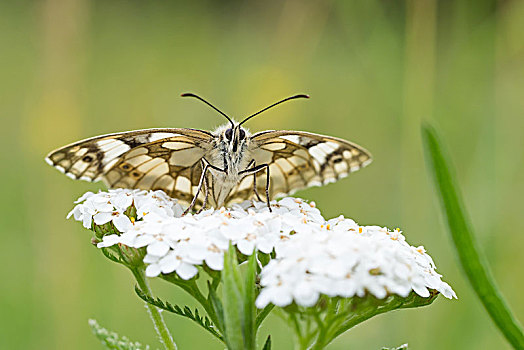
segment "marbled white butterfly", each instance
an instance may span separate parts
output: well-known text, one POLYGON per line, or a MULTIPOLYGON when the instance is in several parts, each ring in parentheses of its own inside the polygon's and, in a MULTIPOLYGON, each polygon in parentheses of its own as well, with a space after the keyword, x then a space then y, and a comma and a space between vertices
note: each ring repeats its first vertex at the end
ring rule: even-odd
POLYGON ((253 198, 261 200, 259 193, 264 193, 269 208, 270 199, 292 193, 300 189, 334 182, 371 163, 371 153, 358 145, 342 139, 299 131, 263 131, 252 134, 241 126, 248 120, 268 109, 288 100, 309 97, 305 95, 297 95, 289 97, 271 105, 237 123, 201 97, 188 93, 183 95, 197 98, 207 104, 230 121, 213 132, 183 128, 147 129, 97 136, 65 146, 50 153, 46 158, 47 162, 71 178, 94 182, 102 180, 109 188, 134 188, 150 190, 162 190, 172 197, 190 204, 188 211, 195 206, 202 208, 209 204, 215 208, 253 198))

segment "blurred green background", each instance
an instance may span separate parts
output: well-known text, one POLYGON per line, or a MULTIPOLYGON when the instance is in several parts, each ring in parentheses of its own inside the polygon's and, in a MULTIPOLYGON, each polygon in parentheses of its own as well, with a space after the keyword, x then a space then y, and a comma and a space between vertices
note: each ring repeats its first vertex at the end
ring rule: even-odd
MULTIPOLYGON (((87 325, 87 318, 95 317, 102 325, 142 342, 157 345, 145 308, 134 293, 131 273, 105 259, 90 243, 90 234, 77 223, 64 219, 76 197, 98 185, 72 181, 47 165, 43 159, 48 151, 74 141, 104 133, 151 127, 186 127, 212 129, 225 120, 199 102, 177 97, 186 90, 200 94, 237 119, 293 93, 309 93, 313 99, 286 103, 249 122, 250 130, 279 129, 304 130, 346 138, 362 144, 375 155, 373 165, 333 185, 302 191, 298 195, 316 202, 327 218, 343 214, 361 223, 401 227, 412 245, 424 245, 460 298, 457 302, 440 298, 430 307, 389 313, 372 319, 336 340, 329 349, 372 349, 409 343, 412 349, 505 349, 509 348, 488 317, 461 272, 445 230, 424 162, 420 134, 420 120, 431 120, 438 125, 452 153, 465 198, 481 243, 503 293, 518 318, 524 319, 523 277, 524 116, 524 1, 466 0, 450 1, 423 0, 297 1, 120 1, 46 0, 34 1, 0 2, 0 67, 1 165, 1 246, 0 349, 101 349, 87 325)), ((221 349, 219 342, 187 320, 166 314, 167 321, 181 349, 221 349)), ((291 348, 290 334, 281 320, 274 316, 266 321, 263 334, 272 333, 276 350, 291 348)), ((156 292, 169 301, 184 303, 189 298, 158 280, 153 282, 156 292)))

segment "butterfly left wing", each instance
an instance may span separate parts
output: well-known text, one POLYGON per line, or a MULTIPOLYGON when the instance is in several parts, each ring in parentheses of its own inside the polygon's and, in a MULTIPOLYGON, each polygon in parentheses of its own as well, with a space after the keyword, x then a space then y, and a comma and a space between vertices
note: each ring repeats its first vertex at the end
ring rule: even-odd
MULTIPOLYGON (((255 160, 256 165, 269 164, 270 177, 269 194, 271 199, 280 196, 291 194, 298 190, 309 187, 323 185, 334 182, 367 165, 372 161, 371 154, 361 146, 342 139, 305 132, 287 131, 265 131, 254 134, 251 138, 251 145, 248 151, 249 156, 255 160)), ((254 176, 246 176, 231 192, 228 198, 229 202, 237 202, 247 199, 251 199, 254 195, 253 186, 254 176)), ((260 171, 256 176, 256 185, 258 193, 263 197, 266 184, 266 171, 260 171)))
MULTIPOLYGON (((121 155, 104 174, 102 179, 109 188, 134 188, 146 190, 163 190, 167 195, 189 204, 197 194, 199 182, 202 175, 202 159, 210 149, 212 143, 199 140, 200 145, 196 144, 194 140, 185 136, 176 136, 148 143, 133 149, 121 155)), ((204 194, 201 190, 196 200, 196 207, 202 206, 204 194)))
POLYGON ((213 135, 207 132, 193 129, 171 128, 167 129, 148 129, 98 136, 74 143, 51 152, 46 158, 47 162, 71 178, 94 182, 102 180, 109 187, 152 189, 161 189, 173 197, 186 201, 191 200, 201 174, 200 158, 210 149, 213 135))

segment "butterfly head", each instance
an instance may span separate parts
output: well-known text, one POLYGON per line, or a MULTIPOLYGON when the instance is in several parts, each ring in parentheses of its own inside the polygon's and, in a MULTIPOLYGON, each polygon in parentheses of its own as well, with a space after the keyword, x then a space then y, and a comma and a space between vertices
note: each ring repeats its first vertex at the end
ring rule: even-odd
POLYGON ((231 125, 229 124, 219 129, 221 133, 221 138, 222 142, 226 143, 228 152, 232 153, 236 153, 240 150, 244 149, 248 142, 249 138, 249 132, 239 124, 235 124, 231 125))

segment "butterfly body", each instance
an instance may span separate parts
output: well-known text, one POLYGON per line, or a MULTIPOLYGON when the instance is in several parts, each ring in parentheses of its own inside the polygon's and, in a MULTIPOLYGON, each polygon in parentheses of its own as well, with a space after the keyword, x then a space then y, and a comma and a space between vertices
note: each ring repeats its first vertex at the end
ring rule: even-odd
POLYGON ((208 182, 213 189, 210 200, 210 204, 215 207, 220 207, 224 205, 230 192, 240 181, 245 175, 241 172, 247 170, 252 163, 250 157, 250 133, 236 123, 234 128, 227 124, 220 127, 214 132, 214 144, 210 151, 204 157, 204 161, 208 161, 211 166, 209 170, 210 174, 207 178, 208 182))
MULTIPOLYGON (((227 117, 230 123, 220 127, 213 132, 183 128, 149 129, 110 134, 91 138, 65 146, 50 153, 46 158, 47 162, 71 178, 93 182, 102 181, 110 188, 134 188, 150 190, 162 190, 172 197, 189 204, 189 208, 210 206, 216 208, 249 199, 265 197, 266 202, 275 197, 286 195, 307 187, 324 185, 336 181, 365 166, 371 162, 371 155, 362 147, 343 139, 298 131, 265 131, 252 134, 240 125, 256 113, 238 124, 227 117)), ((293 98, 305 96, 299 94, 293 98)))

